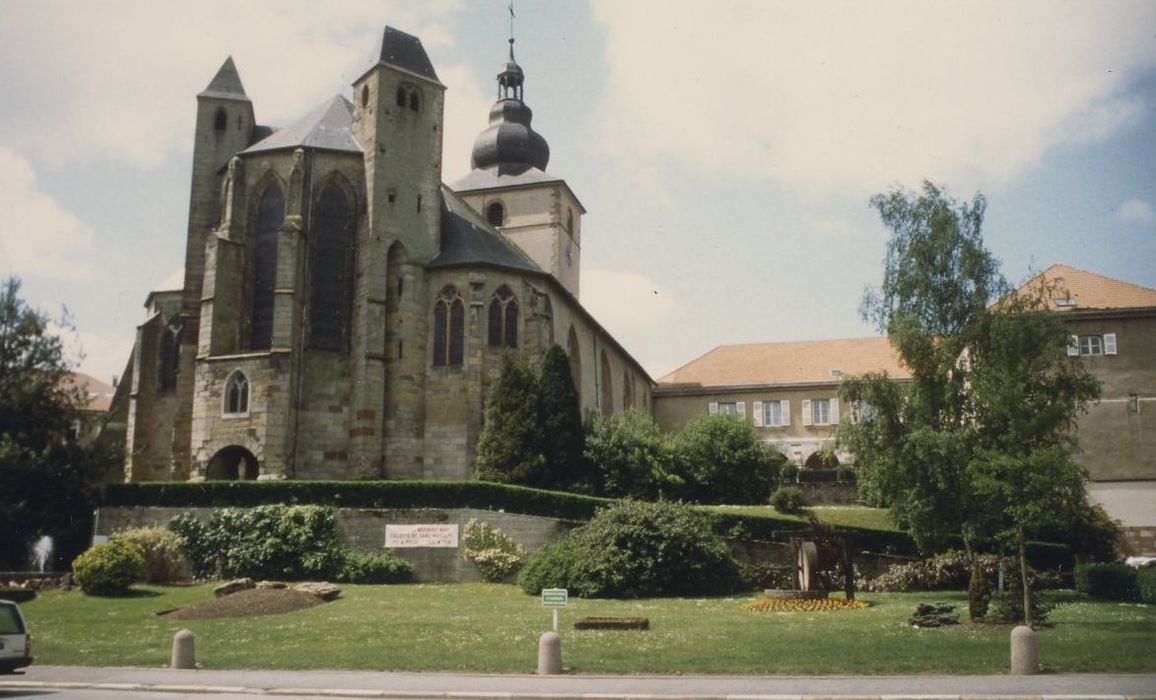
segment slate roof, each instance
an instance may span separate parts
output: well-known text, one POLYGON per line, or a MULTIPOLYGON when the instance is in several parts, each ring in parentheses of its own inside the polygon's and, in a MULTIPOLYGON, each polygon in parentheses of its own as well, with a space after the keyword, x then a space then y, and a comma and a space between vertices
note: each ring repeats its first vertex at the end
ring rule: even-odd
POLYGON ((198 97, 207 97, 231 99, 249 100, 245 92, 235 65, 231 56, 229 56, 204 91, 198 94, 198 97))
POLYGON ((401 31, 387 25, 384 30, 379 63, 397 67, 433 81, 440 83, 433 66, 418 37, 401 31))
POLYGON ((1098 309, 1121 309, 1143 307, 1156 307, 1156 290, 1083 270, 1056 262, 1020 286, 1020 290, 1028 289, 1042 278, 1050 285, 1055 283, 1060 294, 1051 299, 1051 309, 1058 311, 1068 311, 1098 309))
POLYGON ((363 150, 352 134, 352 115, 353 105, 343 96, 338 95, 317 108, 308 115, 291 126, 275 131, 270 135, 246 149, 242 153, 264 152, 283 149, 308 148, 355 153, 361 154, 363 150))
POLYGON ((486 168, 475 169, 449 186, 456 192, 466 192, 474 190, 539 184, 557 182, 562 180, 532 166, 523 165, 519 167, 511 167, 507 165, 496 165, 486 168))
POLYGON ((886 371, 891 378, 910 378, 910 373, 901 364, 897 355, 886 337, 744 344, 719 346, 658 380, 658 387, 671 389, 704 386, 731 387, 828 383, 838 383, 843 376, 854 376, 872 372, 886 371))
POLYGON ((542 270, 516 246, 491 226, 471 207, 464 202, 449 188, 442 185, 441 248, 439 255, 430 262, 429 268, 440 268, 475 264, 488 265, 519 271, 544 274, 542 270))

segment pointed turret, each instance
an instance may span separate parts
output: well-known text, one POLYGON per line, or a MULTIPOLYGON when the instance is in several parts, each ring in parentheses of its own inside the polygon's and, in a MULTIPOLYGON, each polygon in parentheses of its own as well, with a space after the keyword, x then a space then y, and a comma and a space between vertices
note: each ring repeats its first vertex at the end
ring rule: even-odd
POLYGON ((231 56, 229 56, 204 91, 198 94, 198 97, 205 97, 223 99, 236 99, 249 101, 244 89, 238 72, 231 56))

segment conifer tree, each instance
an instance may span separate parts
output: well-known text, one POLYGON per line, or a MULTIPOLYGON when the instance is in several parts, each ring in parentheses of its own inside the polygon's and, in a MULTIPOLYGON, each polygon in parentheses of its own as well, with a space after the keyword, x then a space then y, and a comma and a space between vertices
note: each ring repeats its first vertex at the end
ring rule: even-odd
POLYGON ((585 433, 580 415, 579 395, 572 378, 568 357, 563 349, 556 344, 548 349, 542 359, 538 384, 543 455, 545 459, 545 470, 541 486, 548 488, 587 491, 593 487, 591 471, 584 455, 585 433))
POLYGON ((538 382, 524 359, 508 354, 503 357, 499 377, 489 391, 484 412, 484 421, 477 447, 476 466, 477 476, 481 481, 539 486, 546 460, 542 452, 542 436, 538 382))

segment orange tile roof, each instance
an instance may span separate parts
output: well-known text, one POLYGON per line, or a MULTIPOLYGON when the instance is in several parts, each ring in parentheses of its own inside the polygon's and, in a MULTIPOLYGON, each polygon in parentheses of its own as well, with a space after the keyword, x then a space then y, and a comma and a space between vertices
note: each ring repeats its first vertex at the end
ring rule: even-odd
POLYGON ((1088 309, 1114 309, 1156 306, 1156 289, 1141 286, 1061 264, 1055 263, 1022 284, 1018 289, 1025 290, 1043 279, 1048 285, 1055 284, 1060 293, 1052 299, 1051 306, 1053 310, 1062 311, 1088 309))
POLYGON ((83 410, 103 412, 108 410, 116 390, 113 386, 100 381, 90 375, 74 371, 71 375, 71 383, 83 391, 90 400, 83 410))
POLYGON ((901 364, 897 355, 885 336, 851 339, 762 343, 720 346, 658 380, 659 387, 695 385, 708 386, 734 386, 838 382, 841 376, 853 376, 875 371, 885 371, 894 378, 909 378, 910 374, 901 364))

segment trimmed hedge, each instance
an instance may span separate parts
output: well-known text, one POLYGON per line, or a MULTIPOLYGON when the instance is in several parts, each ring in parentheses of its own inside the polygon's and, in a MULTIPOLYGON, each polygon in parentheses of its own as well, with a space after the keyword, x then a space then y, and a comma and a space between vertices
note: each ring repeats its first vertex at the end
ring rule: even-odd
POLYGON ((237 507, 278 504, 294 505, 301 504, 356 508, 469 508, 504 511, 582 521, 589 520, 597 509, 615 502, 609 499, 484 482, 370 481, 286 481, 264 481, 157 482, 112 484, 105 487, 102 506, 237 507))
POLYGON ((1139 599, 1139 590, 1137 580, 1137 570, 1122 562, 1092 563, 1076 565, 1074 572, 1074 577, 1077 590, 1093 598, 1120 601, 1134 601, 1139 599))
POLYGON ((1149 604, 1156 604, 1156 567, 1149 567, 1137 570, 1137 582, 1140 599, 1143 602, 1149 604))
MULTIPOLYGON (((284 481, 151 482, 110 484, 105 487, 101 505, 105 507, 152 506, 184 508, 199 507, 244 507, 275 504, 303 504, 358 508, 468 508, 509 512, 578 521, 589 521, 598 510, 618 501, 611 499, 476 481, 442 482, 418 481, 284 481)), ((717 531, 727 537, 783 542, 793 534, 810 528, 804 523, 763 516, 720 513, 703 509, 709 513, 717 531)), ((851 535, 854 550, 914 556, 918 552, 907 533, 850 527, 833 527, 831 532, 851 535)))

